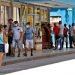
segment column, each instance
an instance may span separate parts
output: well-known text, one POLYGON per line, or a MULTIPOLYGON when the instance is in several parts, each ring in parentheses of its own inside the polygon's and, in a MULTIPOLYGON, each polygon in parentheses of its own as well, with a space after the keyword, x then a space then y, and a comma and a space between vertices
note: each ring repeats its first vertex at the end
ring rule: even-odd
POLYGON ((48 8, 48 21, 50 24, 50 8, 48 8))
POLYGON ((73 8, 72 11, 72 23, 75 23, 75 8, 73 8))

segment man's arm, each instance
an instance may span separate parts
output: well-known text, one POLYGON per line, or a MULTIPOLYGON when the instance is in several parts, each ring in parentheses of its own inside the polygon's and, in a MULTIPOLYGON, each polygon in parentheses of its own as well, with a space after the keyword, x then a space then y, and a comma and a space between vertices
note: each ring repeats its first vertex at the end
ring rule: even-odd
POLYGON ((20 36, 20 40, 22 40, 23 35, 23 31, 21 27, 20 36))

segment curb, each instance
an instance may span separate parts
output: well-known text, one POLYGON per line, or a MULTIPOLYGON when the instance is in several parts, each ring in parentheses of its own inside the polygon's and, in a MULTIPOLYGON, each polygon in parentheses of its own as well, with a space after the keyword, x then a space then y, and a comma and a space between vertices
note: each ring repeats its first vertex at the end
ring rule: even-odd
POLYGON ((70 54, 74 54, 75 52, 75 51, 67 51, 65 52, 54 53, 50 54, 50 53, 44 55, 38 56, 26 57, 28 58, 24 57, 19 59, 7 61, 3 62, 3 66, 13 64, 22 62, 27 61, 37 60, 40 59, 49 58, 57 56, 67 55, 70 54))

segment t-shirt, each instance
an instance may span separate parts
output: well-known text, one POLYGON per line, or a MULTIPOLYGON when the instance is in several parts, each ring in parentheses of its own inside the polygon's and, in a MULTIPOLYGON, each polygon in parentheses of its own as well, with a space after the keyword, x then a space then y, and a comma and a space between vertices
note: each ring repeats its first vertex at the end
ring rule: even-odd
POLYGON ((33 39, 33 35, 34 29, 32 28, 25 28, 26 38, 26 39, 30 40, 33 39))
POLYGON ((8 37, 12 37, 12 30, 14 26, 13 22, 10 26, 9 24, 8 33, 8 37))
POLYGON ((58 38, 59 34, 59 27, 57 26, 56 25, 53 29, 55 36, 57 36, 58 38))
POLYGON ((74 36, 75 34, 75 26, 71 27, 71 36, 74 36))
POLYGON ((64 37, 66 37, 68 32, 68 28, 66 27, 65 26, 63 31, 64 37))
POLYGON ((5 37, 6 44, 8 41, 8 31, 4 31, 5 37))
POLYGON ((3 32, 1 32, 0 35, 0 44, 4 44, 3 36, 3 32))
POLYGON ((14 26, 12 30, 13 34, 13 39, 20 39, 20 32, 24 32, 23 31, 22 27, 18 26, 14 26))
POLYGON ((61 25, 58 27, 60 28, 59 35, 62 35, 63 37, 63 33, 64 27, 65 26, 61 25))

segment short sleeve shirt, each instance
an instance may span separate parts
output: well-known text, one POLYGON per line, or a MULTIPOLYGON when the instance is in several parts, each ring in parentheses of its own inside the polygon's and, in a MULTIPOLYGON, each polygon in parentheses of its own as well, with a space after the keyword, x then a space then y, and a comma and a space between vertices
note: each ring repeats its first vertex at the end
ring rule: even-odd
POLYGON ((23 30, 22 27, 18 26, 15 27, 14 26, 12 30, 13 34, 13 39, 20 39, 20 33, 24 31, 23 30))
POLYGON ((74 30, 75 30, 75 26, 71 27, 71 36, 74 36, 75 35, 74 30))
POLYGON ((63 35, 63 32, 64 26, 62 25, 59 26, 60 30, 59 35, 63 35))
POLYGON ((25 28, 26 38, 26 39, 31 40, 33 39, 33 35, 34 29, 32 28, 25 28))

